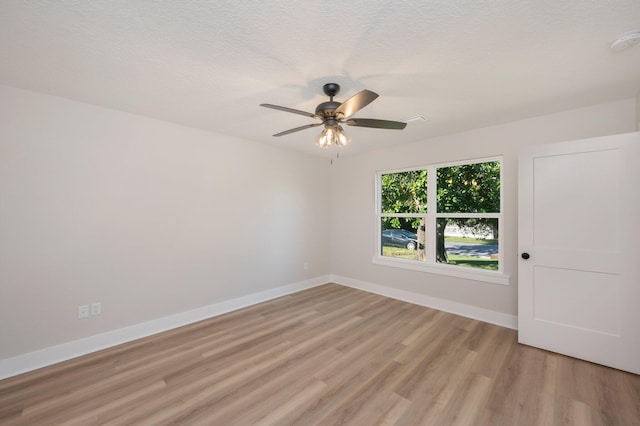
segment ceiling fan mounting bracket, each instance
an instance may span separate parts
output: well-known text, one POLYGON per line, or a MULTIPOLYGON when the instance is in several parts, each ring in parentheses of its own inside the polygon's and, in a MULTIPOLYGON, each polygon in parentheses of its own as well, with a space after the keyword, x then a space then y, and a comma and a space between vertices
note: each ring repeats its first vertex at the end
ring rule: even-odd
POLYGON ((325 94, 331 98, 331 101, 333 101, 333 97, 339 93, 340 89, 340 85, 336 83, 328 83, 323 86, 323 90, 325 94))

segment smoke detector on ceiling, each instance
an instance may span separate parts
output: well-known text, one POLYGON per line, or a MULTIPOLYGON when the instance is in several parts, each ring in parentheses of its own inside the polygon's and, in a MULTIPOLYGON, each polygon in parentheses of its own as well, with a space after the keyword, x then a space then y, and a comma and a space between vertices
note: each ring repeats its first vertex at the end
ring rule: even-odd
POLYGON ((622 34, 611 43, 610 48, 615 51, 621 51, 626 49, 640 42, 640 30, 636 30, 622 34))

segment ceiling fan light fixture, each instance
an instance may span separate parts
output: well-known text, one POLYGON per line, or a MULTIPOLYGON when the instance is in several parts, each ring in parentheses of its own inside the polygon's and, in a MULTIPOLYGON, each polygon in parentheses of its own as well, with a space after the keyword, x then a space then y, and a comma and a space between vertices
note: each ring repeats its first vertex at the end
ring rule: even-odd
POLYGON ((326 126, 320 134, 317 141, 317 146, 321 148, 326 148, 330 145, 331 145, 333 137, 333 132, 332 128, 326 126))
POLYGON ((345 146, 350 142, 350 138, 345 134, 343 128, 338 125, 336 126, 326 126, 320 134, 317 140, 317 146, 321 148, 326 148, 332 145, 341 146, 341 147, 345 146))
POLYGON ((336 141, 336 145, 343 147, 349 144, 350 143, 350 139, 346 134, 341 126, 338 126, 337 136, 336 141))

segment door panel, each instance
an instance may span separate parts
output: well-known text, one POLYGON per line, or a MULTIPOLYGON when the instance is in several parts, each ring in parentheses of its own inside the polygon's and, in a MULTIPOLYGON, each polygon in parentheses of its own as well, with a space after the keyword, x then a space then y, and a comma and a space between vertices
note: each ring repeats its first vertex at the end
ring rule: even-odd
POLYGON ((564 154, 534 158, 534 181, 535 217, 536 223, 534 236, 536 247, 585 250, 609 252, 616 249, 616 235, 606 226, 594 226, 617 218, 617 185, 618 179, 617 162, 617 149, 568 155, 564 154))
POLYGON ((519 259, 519 342, 640 374, 640 274, 636 252, 640 237, 640 192, 637 187, 640 182, 640 133, 621 135, 533 147, 521 155, 519 167, 519 248, 530 255, 529 260, 519 259))
POLYGON ((617 314, 620 307, 619 298, 619 276, 614 274, 602 274, 577 270, 540 267, 536 267, 534 271, 534 320, 553 322, 559 325, 581 328, 585 330, 619 336, 619 318, 617 314))

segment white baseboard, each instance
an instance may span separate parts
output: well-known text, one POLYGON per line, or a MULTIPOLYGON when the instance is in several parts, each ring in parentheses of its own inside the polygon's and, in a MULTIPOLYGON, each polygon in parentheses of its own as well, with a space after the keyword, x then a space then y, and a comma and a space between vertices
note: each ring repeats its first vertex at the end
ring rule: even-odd
POLYGON ((26 372, 74 358, 107 348, 162 332, 273 299, 330 282, 330 276, 323 276, 279 287, 253 294, 187 311, 81 339, 9 358, 0 360, 0 379, 11 377, 26 372))
POLYGON ((513 329, 517 329, 517 316, 503 313, 435 297, 362 281, 341 276, 331 275, 331 282, 376 294, 411 303, 459 315, 513 329))
POLYGON ((330 282, 423 306, 448 312, 517 330, 517 317, 515 316, 460 303, 416 293, 335 275, 328 275, 271 289, 230 300, 115 330, 9 358, 0 360, 0 379, 6 378, 84 355, 199 321, 293 293, 325 284, 330 282))

